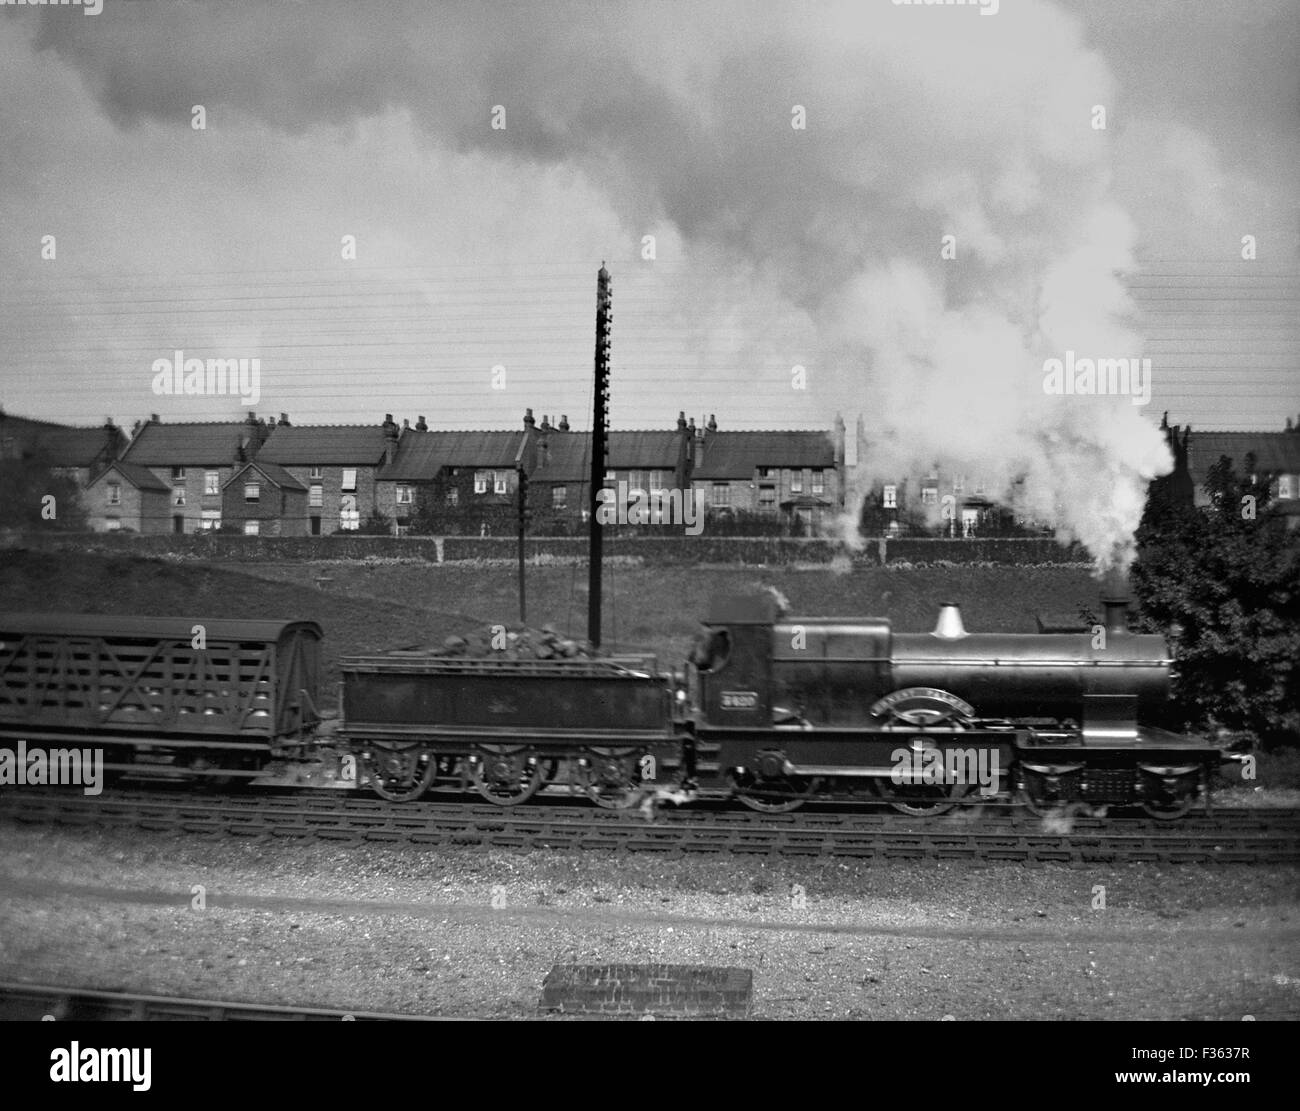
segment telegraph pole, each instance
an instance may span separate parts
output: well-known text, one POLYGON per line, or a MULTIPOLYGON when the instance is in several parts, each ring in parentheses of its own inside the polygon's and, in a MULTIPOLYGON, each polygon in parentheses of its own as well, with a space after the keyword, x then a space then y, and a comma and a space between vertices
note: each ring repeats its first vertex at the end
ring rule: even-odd
POLYGON ((597 302, 594 377, 594 406, 591 445, 591 467, 589 489, 589 590, 588 639, 595 647, 601 643, 602 531, 598 515, 607 467, 607 439, 610 357, 612 342, 612 285, 610 276, 603 263, 597 275, 597 302))

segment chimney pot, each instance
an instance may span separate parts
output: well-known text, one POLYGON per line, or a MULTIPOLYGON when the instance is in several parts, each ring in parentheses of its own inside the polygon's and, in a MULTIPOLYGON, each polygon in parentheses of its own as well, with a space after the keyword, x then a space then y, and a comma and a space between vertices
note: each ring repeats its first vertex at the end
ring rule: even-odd
POLYGON ((566 432, 570 430, 569 421, 568 423, 567 415, 562 414, 558 428, 561 432, 566 432))
POLYGON ((421 431, 428 431, 428 426, 424 415, 419 415, 417 421, 416 430, 421 431))

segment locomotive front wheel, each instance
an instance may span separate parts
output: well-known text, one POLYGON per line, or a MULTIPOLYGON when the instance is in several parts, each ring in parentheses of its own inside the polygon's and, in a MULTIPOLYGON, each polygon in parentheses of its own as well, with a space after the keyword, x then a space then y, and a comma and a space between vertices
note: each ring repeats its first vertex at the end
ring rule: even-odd
POLYGON ((544 783, 545 767, 547 762, 539 758, 535 753, 523 746, 483 745, 477 748, 471 763, 473 787, 486 800, 501 806, 514 806, 534 796, 544 783))

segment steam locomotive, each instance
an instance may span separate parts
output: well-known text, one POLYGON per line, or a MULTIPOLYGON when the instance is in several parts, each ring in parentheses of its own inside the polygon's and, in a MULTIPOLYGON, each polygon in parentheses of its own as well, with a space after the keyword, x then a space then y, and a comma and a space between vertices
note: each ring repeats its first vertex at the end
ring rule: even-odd
POLYGON ((1171 664, 1164 638, 1128 632, 1126 602, 1109 599, 1104 624, 1080 633, 970 634, 956 605, 944 604, 931 634, 894 634, 888 620, 786 616, 770 595, 715 599, 691 656, 679 670, 663 671, 649 655, 575 659, 443 658, 410 651, 342 658, 341 716, 327 720, 319 710, 321 628, 313 622, 127 618, 81 615, 0 615, 0 743, 83 744, 89 736, 106 749, 108 770, 306 787, 369 788, 386 800, 408 801, 432 791, 469 791, 503 806, 521 802, 549 786, 564 787, 604 807, 620 808, 657 795, 680 801, 730 797, 763 812, 792 811, 807 802, 880 800, 909 815, 933 815, 970 802, 1015 799, 1040 812, 1071 803, 1141 807, 1161 819, 1182 816, 1207 792, 1209 777, 1231 755, 1205 742, 1143 724, 1167 699, 1171 664))

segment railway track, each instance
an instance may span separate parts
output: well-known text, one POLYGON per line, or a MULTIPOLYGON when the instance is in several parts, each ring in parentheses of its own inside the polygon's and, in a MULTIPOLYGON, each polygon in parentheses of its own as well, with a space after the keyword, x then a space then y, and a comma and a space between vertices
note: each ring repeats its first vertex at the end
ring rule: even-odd
POLYGON ((185 1020, 240 1021, 451 1021, 446 1019, 423 1015, 333 1010, 136 994, 47 985, 0 982, 0 1021, 38 1021, 49 1018, 59 1021, 164 1021, 185 1020))
POLYGON ((779 815, 721 809, 659 810, 651 819, 640 811, 609 811, 552 800, 509 808, 428 801, 396 807, 376 799, 336 796, 169 796, 160 792, 112 792, 94 798, 64 792, 27 790, 0 794, 0 819, 28 824, 134 828, 212 838, 233 836, 274 841, 313 841, 589 851, 851 857, 888 860, 961 859, 1056 862, 1300 863, 1300 810, 1223 810, 1166 824, 1143 818, 1062 815, 1041 818, 1022 810, 988 807, 961 809, 935 819, 917 820, 872 810, 823 812, 815 809, 779 815))

